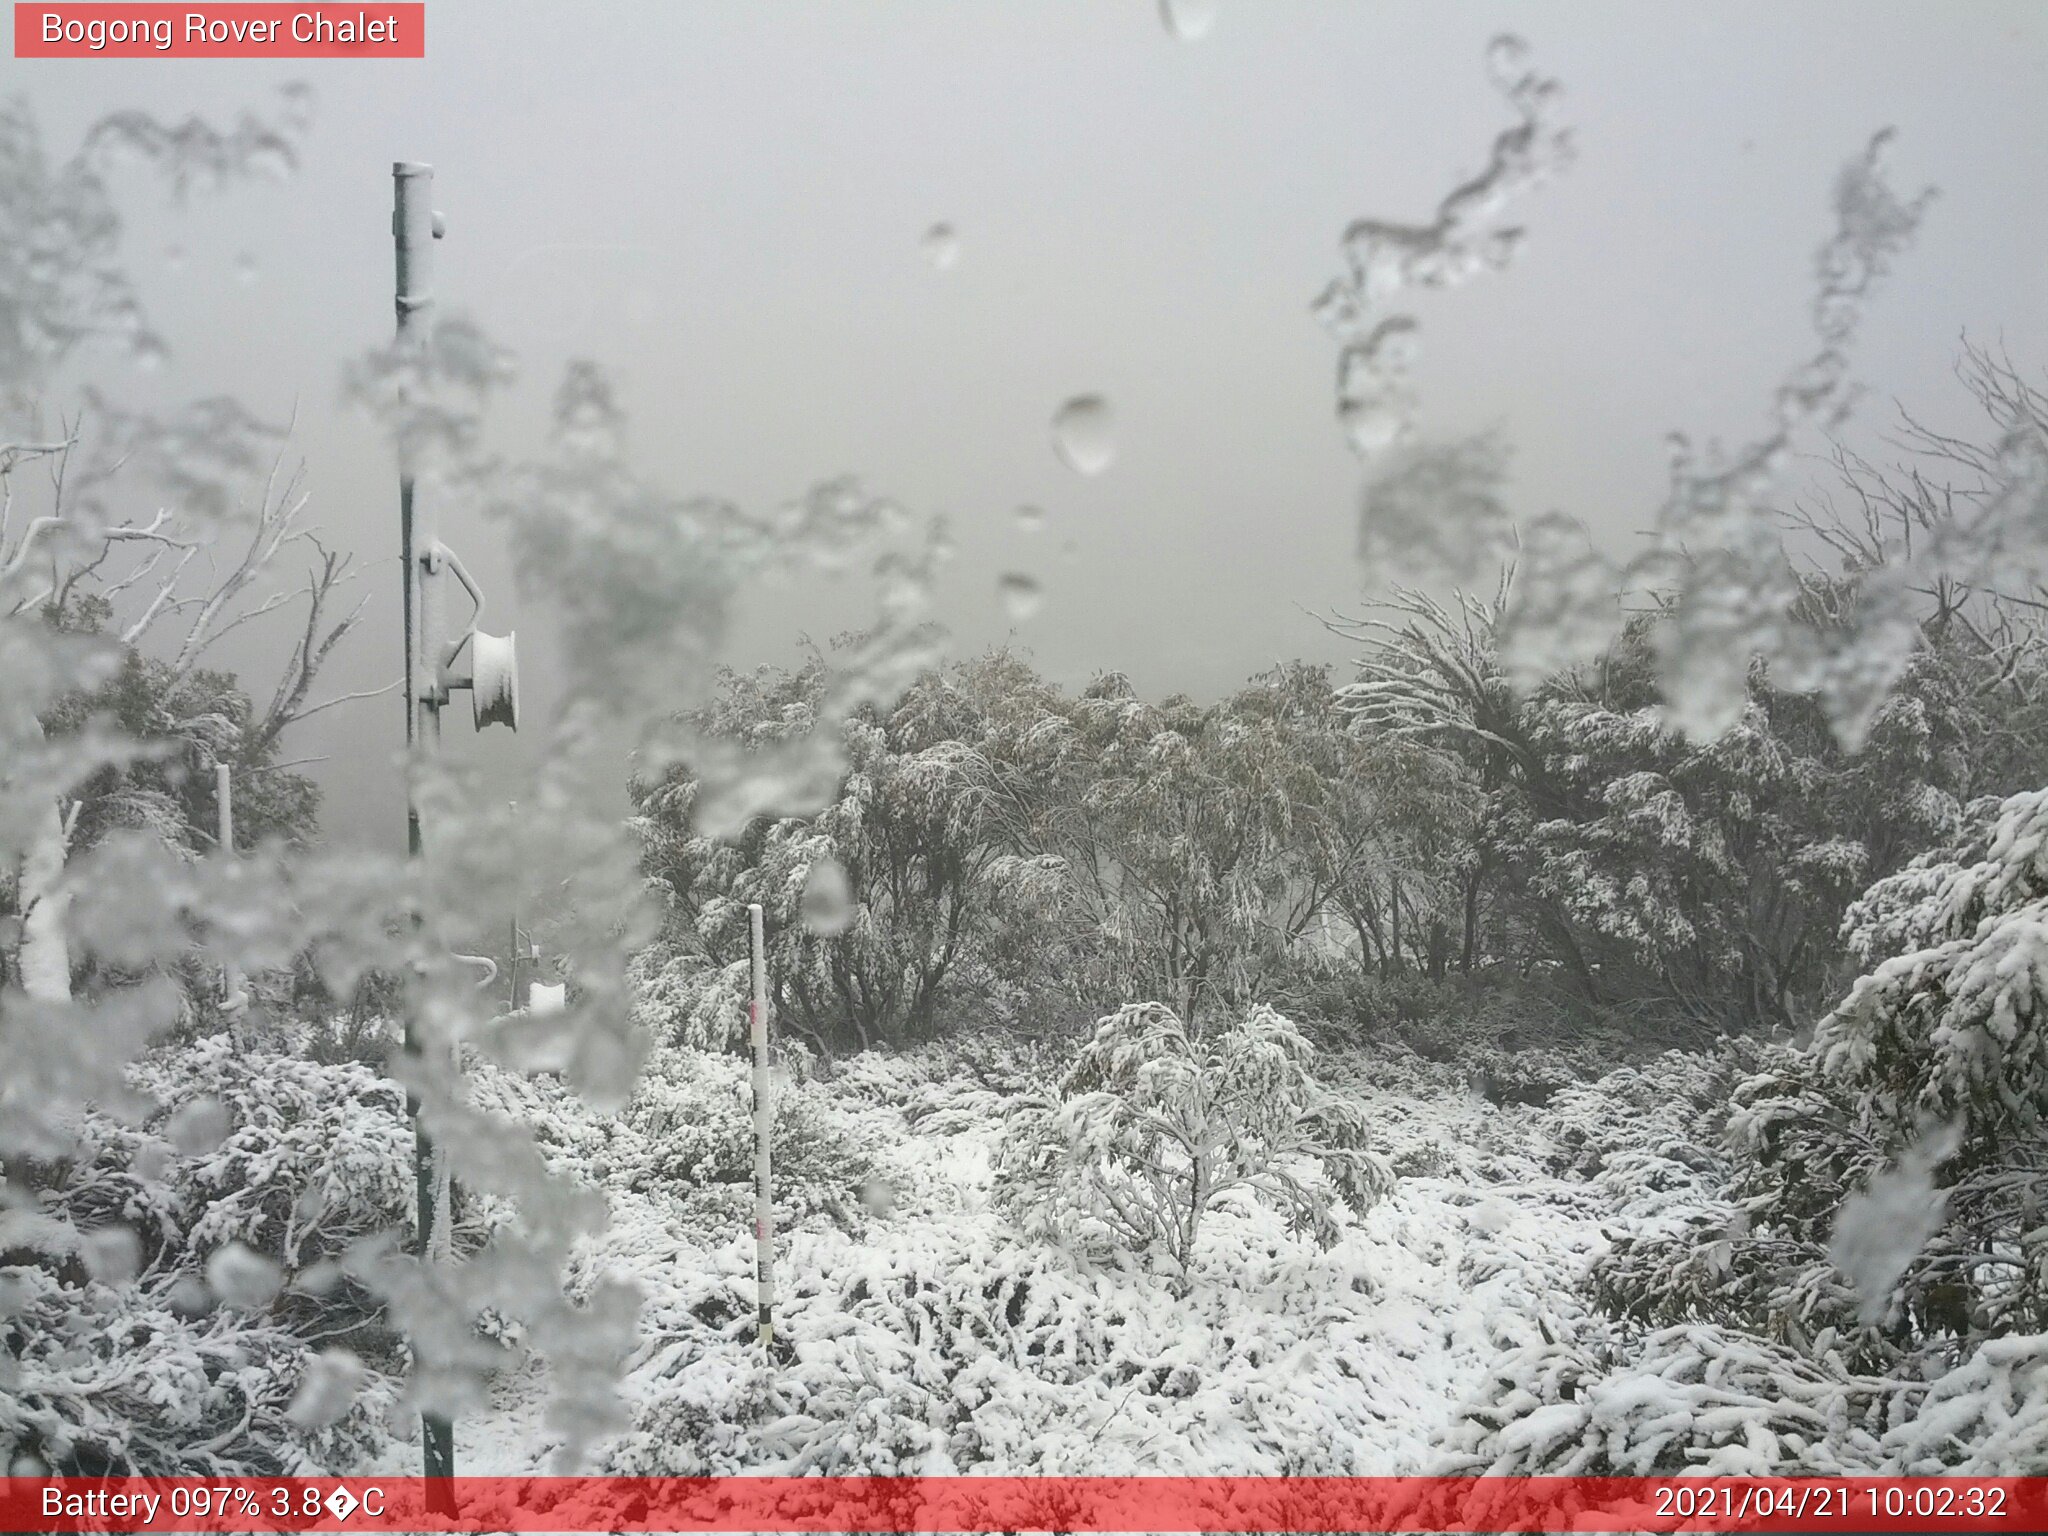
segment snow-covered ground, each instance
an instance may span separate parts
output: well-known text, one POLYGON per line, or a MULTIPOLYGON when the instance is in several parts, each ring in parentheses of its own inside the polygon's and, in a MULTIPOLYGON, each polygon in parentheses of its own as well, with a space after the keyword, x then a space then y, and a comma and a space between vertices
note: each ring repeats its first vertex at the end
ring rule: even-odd
MULTIPOLYGON (((1629 1203, 1603 1184, 1550 1172, 1569 1152, 1569 1127, 1556 1110, 1496 1104, 1408 1057, 1397 1084, 1376 1086, 1371 1057, 1329 1062, 1348 1092, 1363 1094, 1400 1183, 1326 1251, 1250 1199, 1223 1204, 1205 1224, 1185 1294, 1137 1265, 1096 1262, 1028 1240, 995 1196, 1003 1094, 956 1077, 932 1079, 899 1057, 858 1057, 827 1084, 806 1085, 870 1149, 877 1181, 894 1195, 886 1215, 846 1204, 798 1218, 779 1246, 778 1351, 770 1364, 753 1338, 752 1236, 737 1219, 711 1230, 670 1191, 611 1189, 612 1226, 584 1255, 580 1279, 621 1275, 647 1292, 642 1345, 627 1383, 638 1427, 608 1452, 618 1471, 690 1473, 747 1469, 945 1473, 968 1469, 1052 1473, 1398 1473, 1425 1467, 1457 1410, 1505 1354, 1585 1310, 1576 1279, 1629 1203)), ((460 1422, 462 1466, 478 1472, 543 1469, 553 1443, 538 1407, 545 1381, 530 1369, 499 1380, 489 1408, 460 1422)), ((410 1467, 410 1447, 392 1447, 392 1469, 410 1467)))

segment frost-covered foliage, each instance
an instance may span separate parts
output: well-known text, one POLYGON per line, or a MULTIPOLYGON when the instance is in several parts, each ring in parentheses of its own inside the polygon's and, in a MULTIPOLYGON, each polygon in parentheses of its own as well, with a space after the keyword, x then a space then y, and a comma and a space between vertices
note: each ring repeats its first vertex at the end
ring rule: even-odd
MULTIPOLYGON (((642 1198, 619 1199, 612 1229, 587 1254, 591 1271, 627 1273, 649 1292, 645 1342, 632 1374, 636 1427, 608 1451, 608 1469, 642 1476, 734 1473, 1367 1474, 1419 1467, 1456 1394, 1501 1349, 1532 1341, 1551 1281, 1598 1237, 1559 1187, 1526 1202, 1479 1196, 1464 1179, 1420 1180, 1382 1200, 1327 1248, 1282 1205, 1248 1197, 1214 1202, 1186 1275, 1168 1279, 1134 1264, 1095 1265, 1019 1231, 1004 1202, 1004 1108, 1045 1066, 1039 1045, 947 1046, 900 1055, 867 1052, 843 1064, 820 1092, 894 1127, 879 1163, 897 1199, 852 1225, 821 1221, 792 1236, 778 1261, 777 1355, 764 1359, 753 1339, 751 1241, 738 1222, 721 1238, 694 1239, 672 1211, 642 1198)), ((1422 1078, 1394 1082, 1363 1058, 1340 1064, 1374 1117, 1395 1117, 1427 1136, 1485 1134, 1433 1101, 1440 1085, 1422 1078)), ((1511 1150, 1526 1128, 1503 1128, 1500 1173, 1541 1182, 1541 1170, 1511 1150)))
MULTIPOLYGON (((768 916, 771 978, 781 1025, 827 1048, 928 1038, 940 1025, 1078 1029, 1108 1002, 1156 995, 1193 1022, 1270 997, 1305 997, 1363 960, 1385 973, 1422 966, 1439 975, 1461 957, 1458 915, 1473 871, 1457 847, 1464 826, 1452 762, 1402 742, 1368 741, 1347 728, 1324 669, 1298 664, 1274 670, 1220 704, 1142 700, 1114 673, 1069 696, 999 651, 947 669, 926 671, 886 707, 865 705, 839 727, 846 767, 834 801, 813 816, 759 818, 737 837, 715 838, 696 824, 698 782, 681 769, 639 791, 645 868, 669 915, 662 941, 635 961, 643 1021, 659 1035, 714 1045, 732 1039, 745 1017, 747 904, 761 902, 768 916)), ((834 670, 822 656, 797 672, 731 676, 709 726, 741 742, 813 731, 834 670)))
POLYGON ((1337 1201, 1356 1219, 1389 1191, 1393 1176, 1369 1147, 1366 1127, 1356 1108, 1321 1087, 1309 1070, 1312 1049, 1292 1023, 1266 1008, 1195 1038, 1171 1011, 1157 1004, 1132 1004, 1103 1019, 1052 1095, 1024 1101, 1011 1113, 1002 1164, 1009 1196, 1039 1236, 1074 1244, 1105 1235, 1117 1249, 1177 1277, 1188 1273, 1204 1217, 1217 1202, 1247 1196, 1283 1210, 1291 1227, 1330 1245, 1341 1231, 1337 1201))
POLYGON ((57 1161, 10 1161, 10 1181, 28 1200, 0 1219, 0 1285, 10 1346, 0 1358, 0 1456, 28 1455, 58 1470, 125 1473, 314 1472, 345 1467, 383 1442, 401 1364, 373 1296, 343 1276, 339 1262, 355 1240, 410 1223, 411 1142, 398 1089, 363 1065, 317 1065, 284 1048, 254 1049, 215 1035, 149 1055, 129 1073, 132 1086, 153 1108, 135 1125, 94 1109, 78 1119, 68 1153, 57 1161))
POLYGON ((1747 707, 1730 730, 1700 741, 1673 728, 1658 681, 1651 626, 1633 623, 1593 666, 1518 695, 1501 662, 1501 616, 1513 583, 1494 602, 1451 608, 1419 594, 1402 594, 1389 617, 1364 626, 1379 646, 1343 697, 1365 727, 1421 742, 1456 758, 1470 809, 1468 931, 1480 932, 1483 960, 1520 960, 1593 1008, 1638 1010, 1694 1030, 1779 1028, 1812 1014, 1848 976, 1832 934, 1857 891, 1959 828, 1963 804, 1989 790, 2011 791, 2048 743, 2033 699, 2041 673, 2028 645, 1996 645, 1933 614, 1926 645, 1868 724, 1861 752, 1845 752, 1815 698, 1777 686, 1762 668, 1751 671, 1747 707))
MULTIPOLYGON (((381 1208, 395 1170, 364 1171, 349 1139, 391 1132, 385 1109, 411 1099, 436 1158, 422 1183, 454 1212, 455 1246, 421 1245, 398 1208, 334 1218, 301 1208, 297 1144, 281 1129, 192 1193, 191 1222, 241 1228, 279 1249, 215 1247, 223 1284, 252 1283, 313 1231, 344 1233, 343 1283, 406 1346, 404 1412, 453 1412, 474 1401, 506 1352, 478 1335, 480 1318, 545 1355, 566 1457, 603 1427, 633 1306, 626 1291, 599 1285, 569 1304, 559 1281, 571 1249, 605 1214, 593 1192, 552 1174, 524 1129, 478 1104, 465 1079, 474 1062, 560 1074, 569 1091, 616 1104, 628 1096, 641 1042, 630 1026, 624 958, 653 936, 634 844, 613 813, 619 728, 659 749, 676 688, 709 681, 676 670, 679 628, 701 649, 723 635, 723 607, 699 597, 723 580, 847 545, 844 498, 813 496, 799 518, 646 517, 658 494, 618 459, 620 417, 600 374, 574 369, 557 398, 556 431, 517 461, 494 453, 487 406, 510 366, 480 325, 422 314, 419 348, 378 348, 345 382, 416 473, 419 492, 508 524, 528 578, 555 600, 568 644, 565 706, 515 785, 522 823, 511 827, 501 778, 483 795, 473 773, 441 759, 410 779, 424 847, 410 863, 301 845, 310 806, 286 777, 247 793, 256 848, 212 849, 191 824, 212 808, 204 768, 271 769, 278 732, 328 704, 310 684, 359 611, 339 603, 350 560, 325 548, 300 518, 308 498, 261 415, 228 398, 144 412, 115 397, 122 357, 170 368, 175 361, 128 282, 107 155, 125 150, 164 172, 172 187, 290 165, 304 125, 305 93, 289 92, 277 121, 164 126, 139 113, 107 118, 72 156, 47 153, 27 113, 8 107, 0 131, 0 677, 0 860, 7 900, 0 922, 0 1157, 7 1158, 6 1220, 35 1211, 19 1167, 96 1168, 79 1126, 103 1114, 110 1148, 150 1112, 126 1072, 174 1027, 208 1022, 194 995, 229 969, 252 980, 251 1040, 295 1034, 282 1013, 302 997, 349 998, 369 978, 401 978, 402 1039, 385 1087, 338 1093, 303 1121, 335 1132, 354 1199, 381 1208), (575 985, 568 1009, 497 1020, 459 956, 500 925, 515 880, 551 893, 550 948, 575 985), (275 690, 251 693, 201 664, 220 637, 269 617, 286 628, 275 690)), ((853 670, 862 680, 910 652, 924 572, 885 573, 892 643, 853 670)), ((222 1452, 221 1425, 187 1437, 196 1454, 222 1452)), ((51 1359, 34 1331, 9 1333, 26 1358, 51 1359)), ((401 1192, 416 1148, 400 1129, 401 1192)), ((277 1066, 279 1093, 301 1080, 277 1066)))
MULTIPOLYGON (((2048 1060, 2041 1025, 2048 1001, 2048 791, 2016 795, 1983 814, 1950 856, 1926 856, 1872 887, 1845 919, 1843 939, 1870 970, 1820 1023, 1806 1048, 1765 1047, 1728 1097, 1724 1158, 1692 1158, 1660 1207, 1634 1206, 1649 1218, 1620 1233, 1588 1277, 1604 1318, 1507 1361, 1453 1442, 1464 1467, 1499 1472, 1797 1471, 2038 1473, 2048 1462, 2038 1432, 2048 1421, 2048 1229, 2042 1199, 2048 1184, 2048 1060)), ((1694 1140, 1710 1129, 1703 1113, 1687 1129, 1694 1140)))
MULTIPOLYGON (((839 726, 845 769, 834 800, 814 816, 758 819, 737 839, 717 839, 696 826, 701 779, 679 769, 638 795, 645 866, 670 915, 664 940, 637 960, 644 1020, 659 1034, 708 1046, 727 1044, 743 1032, 748 981, 748 903, 765 907, 777 1020, 823 1047, 908 1042, 934 1034, 941 1019, 1013 1022, 1025 1006, 1034 917, 1057 896, 1056 870, 1022 849, 998 783, 1052 691, 1019 663, 998 653, 966 666, 925 673, 885 708, 865 704, 839 726)), ((819 731, 837 668, 821 654, 797 672, 726 676, 722 697, 702 728, 744 744, 819 731)))
POLYGON ((2048 790, 2007 799, 1946 862, 1928 860, 1877 886, 1852 910, 1845 935, 1872 968, 1818 1027, 1811 1047, 1742 1085, 1733 1130, 1756 1171, 1738 1187, 1755 1228, 1808 1244, 1831 1244, 1854 1210, 1830 1211, 1833 1199, 1860 1189, 1881 1197, 1889 1179, 1911 1174, 1920 1188, 1904 1198, 1932 1218, 1930 1230, 1888 1220, 1887 1244, 1905 1244, 1894 1267, 1874 1260, 1858 1275, 1869 1323, 1901 1350, 1944 1336, 1960 1341, 2048 1330, 2048 958, 2048 790))

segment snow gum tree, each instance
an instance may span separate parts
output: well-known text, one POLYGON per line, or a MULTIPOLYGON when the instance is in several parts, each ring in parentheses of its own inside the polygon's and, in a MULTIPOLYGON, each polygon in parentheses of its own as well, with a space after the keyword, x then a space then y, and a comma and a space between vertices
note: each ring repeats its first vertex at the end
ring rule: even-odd
MULTIPOLYGON (((665 938, 636 963, 647 993, 643 1011, 658 1028, 704 1046, 727 1043, 744 1014, 748 903, 761 902, 769 914, 770 968, 779 1020, 824 1048, 905 1043, 934 1034, 948 1008, 961 1017, 1005 1017, 1024 995, 1017 969, 1029 960, 1025 938, 1054 892, 1050 862, 1028 851, 998 784, 1010 771, 1033 719, 1031 702, 1050 693, 1028 670, 999 654, 958 668, 925 672, 889 707, 863 707, 836 729, 844 764, 837 793, 821 810, 803 816, 757 817, 735 838, 710 837, 694 824, 700 781, 684 767, 636 791, 644 867, 667 912, 665 938)), ((834 728, 817 720, 833 667, 822 653, 797 670, 728 674, 705 726, 743 744, 834 728)))

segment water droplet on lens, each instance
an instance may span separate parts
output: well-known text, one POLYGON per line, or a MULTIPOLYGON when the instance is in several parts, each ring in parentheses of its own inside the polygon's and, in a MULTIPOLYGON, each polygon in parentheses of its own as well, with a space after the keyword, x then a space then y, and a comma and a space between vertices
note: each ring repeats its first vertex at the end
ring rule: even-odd
POLYGON ((1042 531, 1046 527, 1047 517, 1043 509, 1034 505, 1024 505, 1017 508, 1015 516, 1019 531, 1026 534, 1035 534, 1042 531))
POLYGON ((186 252, 182 245, 173 243, 165 249, 164 257, 167 267, 174 272, 182 270, 186 262, 186 252))
POLYGON ((251 152, 248 163, 250 170, 273 181, 286 181, 292 177, 297 167, 296 157, 289 146, 280 141, 261 145, 251 152))
POLYGON ((1162 22, 1169 34, 1182 41, 1195 41, 1205 36, 1212 29, 1218 10, 1217 0, 1160 0, 1159 10, 1162 22))
POLYGON ((172 1114, 165 1128, 165 1135, 179 1151, 188 1156, 201 1156, 218 1149, 231 1132, 231 1122, 225 1106, 216 1099, 205 1097, 189 1101, 172 1114))
POLYGON ((935 269, 941 271, 950 270, 957 262, 959 255, 959 241, 956 231, 950 223, 937 222, 927 230, 921 241, 921 248, 926 258, 935 269))
POLYGON ((308 1362, 305 1374, 286 1414, 288 1420, 301 1429, 316 1429, 334 1423, 347 1413, 367 1377, 367 1372, 361 1360, 348 1350, 335 1349, 321 1352, 308 1362))
POLYGON ((999 590, 1010 618, 1021 622, 1034 614, 1042 602, 1043 590, 1037 579, 1026 573, 1012 571, 1003 573, 998 582, 999 590))
POLYGON ((808 931, 821 937, 831 937, 845 932, 852 924, 855 914, 854 901, 846 873, 837 861, 825 857, 810 864, 799 906, 799 919, 808 931))
POLYGON ((109 1284, 120 1284, 134 1277, 141 1265, 141 1245, 137 1234, 125 1225, 95 1230, 81 1238, 80 1257, 88 1273, 96 1280, 109 1284))
POLYGON ((244 252, 236 257, 235 268, 236 281, 244 286, 253 285, 258 279, 258 265, 252 253, 244 252))
POLYGON ((187 1275, 178 1279, 165 1293, 165 1304, 177 1315, 187 1318, 202 1317, 214 1309, 217 1301, 208 1286, 196 1276, 187 1275))
POLYGON ((1052 425, 1055 447, 1063 461, 1078 474, 1092 476, 1102 473, 1114 461, 1113 415, 1109 404, 1099 395, 1083 395, 1068 400, 1054 416, 1052 425))
POLYGON ((1348 401, 1340 409, 1340 419, 1356 453, 1363 457, 1371 457, 1386 450, 1401 438, 1404 424, 1398 412, 1388 409, 1381 402, 1363 401, 1348 401))
POLYGON ((282 1274, 278 1263, 235 1240, 217 1250, 208 1258, 205 1269, 207 1285, 221 1300, 232 1306, 253 1309, 267 1306, 281 1288, 282 1274))
POLYGON ((322 1260, 299 1272, 294 1283, 295 1290, 314 1295, 327 1295, 334 1291, 345 1277, 341 1266, 334 1260, 322 1260))

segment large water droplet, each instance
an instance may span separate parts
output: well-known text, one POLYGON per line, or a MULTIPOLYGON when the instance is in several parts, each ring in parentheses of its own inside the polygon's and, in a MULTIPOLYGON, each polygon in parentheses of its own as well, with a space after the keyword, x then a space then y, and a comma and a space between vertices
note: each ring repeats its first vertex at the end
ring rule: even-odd
POLYGON ((297 171, 297 159, 291 148, 281 141, 259 145, 251 151, 247 163, 252 172, 275 181, 288 181, 297 171))
POLYGON ((1383 452, 1402 438, 1405 425, 1399 413, 1378 400, 1347 400, 1340 405, 1339 418, 1355 452, 1360 456, 1369 458, 1383 452))
POLYGON ((1052 426, 1055 448, 1062 460, 1077 473, 1088 476, 1100 474, 1110 466, 1115 456, 1113 413, 1107 401, 1095 394, 1070 398, 1054 416, 1052 426))
POLYGON ((179 1151, 188 1156, 202 1156, 217 1149, 230 1135, 231 1124, 227 1108, 217 1099, 205 1097, 189 1101, 172 1114, 165 1128, 165 1135, 179 1151))
POLYGON ((1043 531, 1047 522, 1047 515, 1041 507, 1027 504, 1020 506, 1016 509, 1015 517, 1019 532, 1027 534, 1035 534, 1043 531))
POLYGON ((144 332, 131 342, 129 350, 131 361, 136 368, 145 372, 156 372, 164 369, 169 357, 169 347, 161 336, 152 332, 144 332))
POLYGON ((1038 610, 1043 598, 1043 590, 1039 581, 1027 573, 1012 571, 1003 573, 998 582, 998 587, 1007 611, 1012 619, 1020 622, 1029 618, 1038 610))
POLYGON ((308 1364, 299 1389, 286 1412, 288 1420, 302 1429, 317 1429, 336 1422, 348 1412, 368 1375, 361 1360, 349 1351, 334 1348, 316 1355, 308 1364))
POLYGON ((278 1263, 238 1241, 232 1241, 214 1252, 208 1259, 205 1270, 207 1283, 215 1295, 231 1306, 254 1309, 266 1307, 281 1288, 282 1276, 278 1263))
POLYGON ((1182 41, 1195 41, 1206 35, 1214 25, 1218 9, 1217 0, 1160 0, 1159 9, 1162 22, 1169 34, 1182 41))
POLYGON ((1486 62, 1497 78, 1510 80, 1527 70, 1530 57, 1529 44, 1516 34, 1500 34, 1489 42, 1486 62))
POLYGON ((920 247, 926 259, 937 271, 948 271, 956 264, 960 253, 960 244, 956 229, 948 222, 937 222, 930 226, 922 238, 920 247))
POLYGON ((185 1275, 176 1280, 164 1294, 165 1305, 178 1316, 190 1319, 204 1316, 216 1307, 216 1298, 205 1282, 195 1275, 185 1275))
POLYGON ((120 1284, 134 1277, 141 1265, 141 1245, 137 1234, 128 1226, 114 1226, 87 1233, 80 1240, 80 1258, 92 1279, 109 1284, 120 1284))
POLYGON ((824 858, 810 864, 799 906, 799 919, 808 931, 820 937, 831 937, 844 933, 852 924, 855 914, 855 905, 846 872, 836 860, 824 858))

